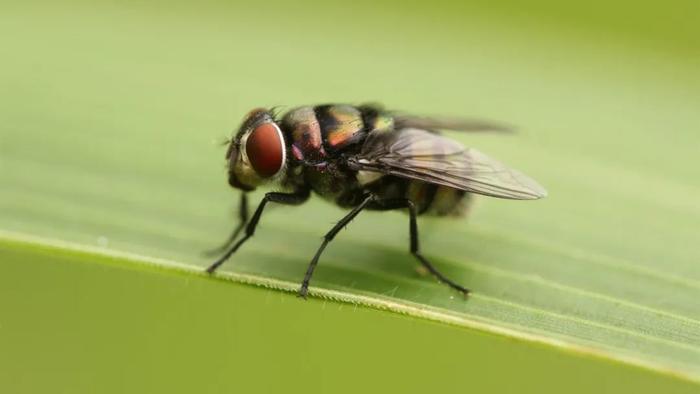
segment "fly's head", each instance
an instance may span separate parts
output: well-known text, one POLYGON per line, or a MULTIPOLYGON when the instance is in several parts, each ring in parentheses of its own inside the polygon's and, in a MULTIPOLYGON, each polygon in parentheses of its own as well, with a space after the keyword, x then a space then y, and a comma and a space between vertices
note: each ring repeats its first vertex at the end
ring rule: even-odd
POLYGON ((226 156, 228 162, 229 184, 233 187, 246 191, 251 191, 261 184, 278 179, 283 174, 286 162, 286 146, 283 133, 269 110, 261 108, 257 108, 247 114, 240 128, 234 138, 230 142, 226 156))

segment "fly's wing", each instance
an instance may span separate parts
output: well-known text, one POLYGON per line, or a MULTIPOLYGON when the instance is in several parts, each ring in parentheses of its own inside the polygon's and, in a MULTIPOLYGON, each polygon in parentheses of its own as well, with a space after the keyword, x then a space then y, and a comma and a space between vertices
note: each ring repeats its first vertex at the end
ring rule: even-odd
POLYGON ((419 180, 470 192, 500 198, 522 200, 538 199, 546 196, 546 191, 535 181, 523 174, 510 168, 474 149, 464 147, 454 141, 422 129, 409 128, 398 130, 370 133, 367 138, 359 154, 347 159, 352 169, 376 172, 404 178, 419 180))
POLYGON ((414 128, 433 131, 442 130, 477 132, 484 131, 513 132, 512 128, 506 125, 484 120, 472 119, 451 118, 447 117, 425 117, 396 113, 394 119, 396 125, 396 129, 410 128, 414 128))

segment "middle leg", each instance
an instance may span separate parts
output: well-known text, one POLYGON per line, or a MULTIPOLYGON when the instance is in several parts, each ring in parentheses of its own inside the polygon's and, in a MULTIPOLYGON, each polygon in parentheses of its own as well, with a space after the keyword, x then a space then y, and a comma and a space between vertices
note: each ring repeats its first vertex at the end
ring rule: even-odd
POLYGON ((321 254, 327 245, 337 234, 344 227, 375 199, 374 195, 368 195, 359 205, 354 208, 335 225, 324 237, 324 239, 309 265, 301 286, 299 290, 298 295, 303 298, 307 297, 309 283, 319 259, 321 254))

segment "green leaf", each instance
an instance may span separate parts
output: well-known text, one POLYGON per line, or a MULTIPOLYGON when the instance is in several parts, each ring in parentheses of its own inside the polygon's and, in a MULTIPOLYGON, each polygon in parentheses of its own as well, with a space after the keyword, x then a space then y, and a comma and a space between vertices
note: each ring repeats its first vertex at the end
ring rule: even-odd
MULTIPOLYGON (((684 25, 686 33, 672 33, 672 18, 652 37, 635 27, 662 11, 641 9, 631 25, 611 27, 607 19, 591 21, 593 28, 535 23, 519 16, 518 6, 496 12, 449 3, 444 10, 373 8, 369 4, 300 6, 217 5, 160 7, 54 3, 40 7, 15 4, 0 14, 3 54, 0 151, 0 243, 9 251, 17 242, 57 247, 57 255, 75 250, 200 273, 209 262, 200 252, 222 243, 235 222, 236 193, 226 186, 222 143, 249 109, 262 105, 297 105, 331 101, 354 102, 380 100, 390 107, 419 113, 476 116, 519 125, 515 136, 449 134, 533 176, 549 190, 549 198, 532 203, 478 198, 468 220, 422 219, 419 224, 423 251, 444 273, 475 291, 468 301, 418 271, 408 251, 407 216, 397 213, 363 213, 326 249, 312 282, 311 295, 375 307, 542 344, 551 348, 632 365, 690 381, 700 381, 700 230, 699 134, 700 81, 697 50, 685 44, 700 33, 699 24, 684 25), (487 23, 489 15, 498 15, 498 24, 487 23), (671 46, 654 40, 676 39, 671 46)), ((254 238, 218 272, 226 279, 295 291, 322 236, 344 211, 316 199, 298 208, 269 208, 254 238)), ((30 264, 35 253, 23 245, 14 260, 30 264)), ((628 9, 607 10, 619 16, 628 9)))
POLYGON ((4 392, 18 393, 55 392, 264 392, 430 392, 465 387, 474 392, 604 392, 697 393, 697 385, 660 374, 531 343, 518 341, 496 334, 429 322, 418 318, 344 304, 314 297, 303 303, 290 293, 207 278, 187 270, 174 272, 172 263, 145 266, 144 259, 73 251, 63 245, 48 246, 3 240, 0 244, 0 331, 0 386, 4 392))

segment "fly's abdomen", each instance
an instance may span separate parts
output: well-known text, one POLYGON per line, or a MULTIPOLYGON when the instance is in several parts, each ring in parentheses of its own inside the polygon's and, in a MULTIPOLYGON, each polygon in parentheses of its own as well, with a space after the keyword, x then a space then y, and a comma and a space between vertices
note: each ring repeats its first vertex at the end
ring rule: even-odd
POLYGON ((443 186, 438 186, 425 212, 431 214, 441 216, 463 216, 468 212, 469 204, 471 200, 471 195, 461 190, 443 186))
POLYGON ((413 202, 420 214, 443 216, 462 216, 467 212, 469 197, 464 191, 452 188, 415 180, 407 180, 408 184, 405 190, 405 197, 413 202))
POLYGON ((376 195, 381 199, 391 199, 404 198, 408 199, 414 203, 419 214, 424 215, 447 216, 462 216, 467 213, 471 195, 461 190, 417 180, 412 180, 388 176, 380 176, 364 186, 366 190, 370 191, 376 195))

